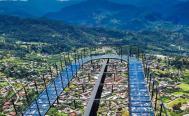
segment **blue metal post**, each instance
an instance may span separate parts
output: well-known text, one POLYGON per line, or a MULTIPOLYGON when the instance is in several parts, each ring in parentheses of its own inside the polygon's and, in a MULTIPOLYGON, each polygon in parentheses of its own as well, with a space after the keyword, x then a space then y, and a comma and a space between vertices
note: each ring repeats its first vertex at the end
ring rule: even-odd
POLYGON ((44 73, 43 75, 43 79, 45 87, 45 89, 47 97, 49 104, 50 106, 50 101, 47 88, 46 82, 44 77, 44 73))
POLYGON ((35 101, 37 108, 39 115, 40 116, 42 116, 40 112, 39 106, 37 100, 35 98, 35 101))

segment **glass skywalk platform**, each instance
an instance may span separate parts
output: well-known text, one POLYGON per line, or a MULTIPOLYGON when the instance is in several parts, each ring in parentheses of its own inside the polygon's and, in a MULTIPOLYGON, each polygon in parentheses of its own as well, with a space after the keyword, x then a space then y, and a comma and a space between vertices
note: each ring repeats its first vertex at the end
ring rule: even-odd
MULTIPOLYGON (((127 56, 121 56, 113 54, 108 54, 106 55, 100 55, 89 57, 89 56, 85 58, 78 60, 75 63, 74 61, 57 76, 54 81, 52 81, 49 85, 48 84, 46 90, 45 88, 36 99, 26 110, 23 114, 25 116, 43 116, 47 113, 51 106, 52 106, 63 91, 68 85, 68 84, 72 79, 77 72, 81 67, 81 65, 86 63, 92 60, 103 59, 116 59, 125 61, 129 60, 127 56)), ((144 77, 144 71, 143 73, 142 63, 135 58, 130 58, 129 63, 129 83, 130 91, 129 89, 130 101, 129 99, 130 105, 130 112, 132 116, 154 116, 153 110, 149 94, 144 77)))
POLYGON ((129 59, 129 100, 130 106, 129 104, 130 110, 130 115, 133 116, 154 116, 154 112, 153 109, 151 102, 151 100, 148 89, 147 84, 145 80, 144 72, 143 71, 142 62, 137 59, 132 57, 132 58, 129 59))

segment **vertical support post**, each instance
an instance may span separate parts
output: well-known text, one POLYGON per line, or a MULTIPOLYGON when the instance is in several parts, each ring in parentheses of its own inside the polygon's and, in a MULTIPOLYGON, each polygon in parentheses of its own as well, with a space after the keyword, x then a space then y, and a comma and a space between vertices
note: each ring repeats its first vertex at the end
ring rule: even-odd
POLYGON ((82 88, 83 94, 85 91, 85 89, 83 84, 82 83, 82 88))
POLYGON ((123 56, 122 46, 121 49, 121 64, 123 60, 122 58, 123 56))
POLYGON ((64 59, 65 67, 67 66, 67 63, 65 54, 63 55, 64 59))
POLYGON ((150 73, 150 67, 148 67, 146 72, 146 76, 148 80, 150 73))
POLYGON ((76 50, 76 59, 78 60, 79 68, 81 66, 80 59, 78 52, 76 50))
POLYGON ((16 108, 16 105, 14 104, 14 100, 12 99, 11 101, 15 112, 17 116, 18 112, 16 108))
POLYGON ((61 71, 63 71, 63 65, 62 58, 60 58, 60 61, 61 71))
POLYGON ((113 66, 114 74, 115 74, 114 77, 116 74, 116 69, 114 64, 113 66))
POLYGON ((153 101, 154 91, 154 83, 155 83, 153 79, 152 90, 152 94, 151 92, 152 96, 151 98, 153 101))
POLYGON ((86 48, 84 48, 84 57, 86 57, 86 48))
POLYGON ((73 72, 73 68, 70 57, 70 54, 68 52, 68 57, 69 63, 71 67, 72 77, 74 76, 73 72))
POLYGON ((138 46, 137 48, 137 54, 138 60, 140 57, 140 51, 138 46))
POLYGON ((116 76, 115 75, 117 74, 114 73, 114 83, 116 79, 115 80, 116 76))
POLYGON ((37 85, 36 80, 34 80, 35 88, 37 92, 38 95, 39 93, 39 91, 37 85))
POLYGON ((127 61, 127 63, 128 67, 127 65, 128 71, 128 94, 129 104, 128 102, 129 110, 129 115, 131 116, 132 115, 131 112, 132 108, 131 110, 131 105, 130 100, 131 102, 130 91, 130 80, 129 76, 130 78, 129 74, 130 76, 129 70, 130 70, 129 66, 130 60, 130 45, 129 48, 129 55, 127 61))
POLYGON ((71 54, 67 53, 68 59, 68 63, 71 64, 70 55, 71 54))
POLYGON ((83 63, 84 65, 83 57, 83 53, 81 51, 81 56, 82 66, 82 70, 83 68, 83 63))
POLYGON ((68 82, 68 88, 70 85, 70 81, 68 71, 67 67, 66 66, 66 71, 67 77, 66 75, 68 82))
POLYGON ((162 116, 163 104, 164 103, 161 103, 160 108, 160 116, 162 116))
MULTIPOLYGON (((142 54, 142 61, 144 70, 145 73, 146 72, 146 67, 145 60, 145 55, 143 51, 142 54)), ((146 76, 148 80, 149 80, 149 77, 150 75, 147 77, 146 73, 145 74, 145 78, 146 76)), ((146 82, 148 83, 148 81, 146 82)))
POLYGON ((143 63, 145 74, 146 77, 146 71, 147 67, 146 62, 146 57, 144 52, 143 55, 143 63))
POLYGON ((148 77, 147 75, 147 85, 149 82, 149 77, 153 76, 152 75, 152 73, 150 73, 148 77))
POLYGON ((41 115, 38 103, 36 99, 35 100, 35 101, 37 108, 39 115, 40 116, 41 116, 41 115))
POLYGON ((132 51, 131 53, 132 46, 129 46, 129 55, 131 58, 132 55, 132 51))
POLYGON ((49 64, 49 68, 51 80, 53 79, 53 76, 51 66, 49 64))
POLYGON ((44 73, 43 75, 43 79, 45 87, 45 89, 47 97, 49 104, 50 106, 50 101, 47 88, 46 82, 44 77, 44 73))
POLYGON ((60 76, 61 78, 62 90, 64 89, 64 82, 63 84, 64 79, 63 81, 63 75, 62 77, 61 73, 58 72, 58 67, 56 63, 55 64, 57 76, 60 76))
POLYGON ((76 106, 76 102, 75 98, 73 102, 74 104, 74 108, 76 109, 77 108, 76 106))
POLYGON ((152 77, 150 77, 149 87, 149 91, 151 91, 151 83, 152 77))
POLYGON ((115 71, 116 69, 115 74, 117 75, 118 74, 117 69, 117 65, 115 65, 115 71))
POLYGON ((61 70, 60 68, 60 74, 63 70, 63 65, 62 58, 62 54, 60 57, 60 66, 61 70))
MULTIPOLYGON (((55 64, 56 73, 57 77, 59 75, 58 68, 57 64, 55 62, 54 66, 55 64)), ((50 70, 51 70, 51 69, 50 68, 50 70)))
POLYGON ((76 70, 76 77, 78 77, 77 72, 78 74, 77 67, 77 62, 76 53, 75 51, 74 59, 76 70))
POLYGON ((156 85, 156 92, 155 105, 155 112, 157 110, 157 106, 158 94, 158 87, 156 85))
POLYGON ((66 75, 68 82, 68 88, 70 84, 69 85, 70 81, 68 72, 67 63, 64 55, 64 59, 66 72, 67 77, 66 75))
POLYGON ((143 50, 141 56, 142 54, 142 61, 144 67, 144 53, 143 50))
POLYGON ((113 83, 112 85, 112 92, 111 90, 112 94, 114 92, 113 83))
POLYGON ((148 76, 148 68, 149 68, 147 64, 147 62, 145 63, 146 65, 144 71, 145 69, 145 76, 148 76))
POLYGON ((26 95, 26 99, 28 104, 29 104, 29 98, 26 90, 24 86, 23 88, 26 95))
POLYGON ((92 52, 90 47, 90 53, 91 65, 93 64, 92 59, 92 52))
POLYGON ((90 83, 91 79, 90 74, 88 72, 88 80, 90 83))
POLYGON ((58 101, 59 98, 56 85, 55 80, 53 81, 56 94, 57 98, 57 104, 59 104, 59 99, 58 101))

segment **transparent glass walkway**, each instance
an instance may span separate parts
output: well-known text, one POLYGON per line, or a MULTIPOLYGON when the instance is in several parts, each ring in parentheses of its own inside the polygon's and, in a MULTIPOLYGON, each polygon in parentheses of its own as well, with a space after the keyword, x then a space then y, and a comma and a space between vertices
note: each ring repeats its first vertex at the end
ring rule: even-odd
POLYGON ((154 113, 153 108, 151 103, 151 99, 149 95, 149 90, 148 92, 147 84, 145 80, 144 75, 142 64, 142 62, 135 58, 130 58, 129 63, 129 92, 130 114, 132 116, 154 116, 154 113))
MULTIPOLYGON (((89 57, 84 58, 77 61, 76 63, 74 62, 62 71, 61 71, 60 75, 57 76, 55 80, 48 85, 47 84, 47 89, 46 89, 42 92, 41 93, 36 100, 32 102, 32 103, 26 110, 23 114, 25 116, 43 116, 47 113, 50 108, 54 103, 58 97, 67 86, 68 84, 72 79, 78 70, 80 69, 81 65, 86 63, 92 60, 101 59, 116 59, 120 60, 127 61, 128 57, 126 56, 121 56, 113 54, 108 54, 106 55, 100 55, 89 57)), ((148 91, 146 84, 144 80, 144 75, 142 67, 142 63, 134 58, 131 58, 129 65, 130 71, 129 69, 130 93, 130 111, 133 116, 154 116, 148 91)))

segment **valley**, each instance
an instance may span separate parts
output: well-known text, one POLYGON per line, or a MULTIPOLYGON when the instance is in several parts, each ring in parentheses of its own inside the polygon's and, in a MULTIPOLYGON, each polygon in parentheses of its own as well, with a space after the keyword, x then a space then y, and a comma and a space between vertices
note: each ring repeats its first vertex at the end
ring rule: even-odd
POLYGON ((98 99, 94 99, 93 103, 99 102, 97 110, 95 112, 100 116, 110 115, 127 116, 131 115, 132 110, 141 110, 153 112, 157 115, 168 116, 188 116, 189 112, 189 20, 189 0, 90 0, 4 0, 0 1, 0 116, 14 116, 25 115, 27 109, 30 113, 36 113, 36 111, 29 109, 32 104, 38 109, 39 116, 41 112, 50 116, 60 116, 83 115, 93 92, 93 88, 97 82, 99 75, 100 69, 105 66, 103 73, 107 78, 99 86, 105 85, 101 89, 102 96, 98 99), (76 66, 81 65, 79 59, 83 60, 84 57, 89 58, 105 54, 113 54, 121 57, 121 60, 109 59, 94 60, 82 65, 79 71, 76 66), (142 93, 135 93, 145 88, 146 86, 144 100, 149 98, 145 105, 139 103, 140 107, 129 106, 132 100, 142 100, 142 98, 137 98, 137 95, 141 97, 142 93), (52 89, 53 84, 56 91, 53 91, 52 96, 48 97, 48 88, 52 89), (129 66, 136 68, 137 76, 134 71, 130 77, 129 66), (128 61, 131 65, 126 62, 122 62, 122 55, 129 56, 128 61), (43 92, 46 92, 45 101, 38 98, 43 92), (137 83, 129 85, 136 77, 140 78, 137 83), (44 112, 40 111, 39 105, 45 107, 44 112), (76 67, 76 73, 74 76, 73 72, 74 66, 76 67), (65 69, 67 76, 61 76, 65 69), (115 72, 117 74, 109 74, 105 71, 115 72), (71 74, 72 80, 68 79, 69 72, 71 74), (144 74, 140 72, 141 68, 144 69, 144 74), (134 92, 130 92, 130 85, 134 92), (137 94, 133 97, 129 94, 137 94), (55 92, 57 99, 53 101, 55 97, 55 92), (142 85, 139 84, 142 79, 142 85), (61 80, 54 81, 58 78, 61 80), (109 62, 101 66, 105 62, 109 62), (55 88, 57 84, 59 88, 55 88))

